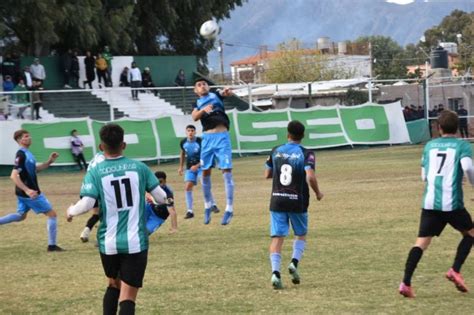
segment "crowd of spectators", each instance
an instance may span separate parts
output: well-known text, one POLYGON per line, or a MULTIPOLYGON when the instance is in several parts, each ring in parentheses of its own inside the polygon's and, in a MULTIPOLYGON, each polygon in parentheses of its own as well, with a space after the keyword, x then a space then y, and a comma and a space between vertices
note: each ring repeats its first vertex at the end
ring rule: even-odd
POLYGON ((416 106, 412 104, 409 106, 405 106, 403 110, 403 116, 404 114, 405 121, 412 121, 414 120, 426 118, 425 115, 425 111, 423 107, 421 106, 416 107, 416 106))

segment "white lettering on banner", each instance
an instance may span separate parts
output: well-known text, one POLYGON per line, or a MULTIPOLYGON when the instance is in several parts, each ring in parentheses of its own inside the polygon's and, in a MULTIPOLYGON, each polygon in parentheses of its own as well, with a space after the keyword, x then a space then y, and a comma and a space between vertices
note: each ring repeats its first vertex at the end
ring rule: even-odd
MULTIPOLYGON (((64 136, 62 137, 52 137, 44 138, 43 141, 44 148, 49 149, 68 149, 72 147, 70 142, 71 136, 64 136)), ((92 147, 94 142, 93 140, 93 136, 87 135, 81 135, 79 136, 83 143, 85 147, 92 147)), ((124 141, 128 144, 135 144, 139 143, 138 136, 135 134, 126 134, 124 137, 124 141)))
POLYGON ((327 138, 340 137, 344 137, 344 133, 340 132, 338 133, 329 133, 325 134, 311 133, 309 135, 309 139, 322 139, 327 138))
POLYGON ((375 121, 372 119, 359 119, 355 121, 357 129, 362 130, 376 129, 375 128, 375 121))
POLYGON ((139 142, 137 134, 125 134, 124 137, 124 142, 128 144, 138 144, 139 142))
POLYGON ((252 127, 258 129, 280 128, 286 128, 288 124, 288 121, 274 121, 272 122, 254 122, 252 123, 252 127))
POLYGON ((341 123, 341 122, 340 118, 319 118, 317 119, 310 119, 306 120, 307 124, 310 125, 340 125, 341 123))
POLYGON ((264 136, 239 136, 239 140, 245 142, 260 142, 275 141, 277 140, 277 136, 275 135, 266 135, 264 136))

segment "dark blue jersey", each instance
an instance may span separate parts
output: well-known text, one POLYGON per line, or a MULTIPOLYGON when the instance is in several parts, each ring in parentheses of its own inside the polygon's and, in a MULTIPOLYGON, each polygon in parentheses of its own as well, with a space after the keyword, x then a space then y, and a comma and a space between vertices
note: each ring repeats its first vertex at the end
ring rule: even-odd
MULTIPOLYGON (((167 196, 167 199, 174 199, 174 194, 171 188, 167 185, 161 185, 159 186, 163 189, 167 196)), ((172 202, 168 202, 167 206, 174 206, 174 201, 172 202)))
POLYGON ((293 212, 297 213, 306 212, 309 205, 309 188, 306 179, 306 169, 315 169, 315 157, 314 152, 306 149, 297 143, 289 142, 289 143, 275 147, 272 151, 266 162, 266 167, 272 169, 273 176, 272 193, 270 204, 270 210, 280 212, 293 212))
POLYGON ((213 105, 213 110, 208 113, 204 113, 201 117, 201 123, 204 131, 216 128, 219 125, 224 125, 228 130, 230 124, 229 119, 225 111, 222 96, 218 93, 209 92, 208 94, 200 97, 193 105, 193 109, 200 110, 204 108, 208 105, 213 105))
POLYGON ((190 169, 191 165, 192 166, 200 163, 201 141, 201 137, 196 137, 191 141, 190 141, 186 138, 183 139, 180 143, 180 147, 182 151, 184 151, 186 159, 186 169, 190 169))
MULTIPOLYGON (((38 185, 36 173, 36 160, 32 153, 26 148, 22 148, 17 151, 16 155, 14 169, 18 170, 21 181, 29 188, 38 191, 38 195, 40 192, 39 185, 38 185)), ((17 196, 25 197, 30 198, 24 191, 17 187, 16 186, 15 191, 17 196)))

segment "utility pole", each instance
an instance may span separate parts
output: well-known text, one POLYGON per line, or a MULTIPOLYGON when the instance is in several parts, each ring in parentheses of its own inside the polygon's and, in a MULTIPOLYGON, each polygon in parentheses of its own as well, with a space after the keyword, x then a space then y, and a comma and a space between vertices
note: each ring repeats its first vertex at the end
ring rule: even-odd
POLYGON ((369 55, 369 62, 370 60, 369 70, 370 74, 369 75, 368 96, 368 102, 371 103, 372 103, 372 87, 373 69, 373 63, 372 50, 372 46, 371 42, 368 43, 369 55))
POLYGON ((223 53, 223 49, 224 43, 222 39, 219 39, 219 44, 218 48, 220 60, 221 79, 224 84, 224 64, 223 53))

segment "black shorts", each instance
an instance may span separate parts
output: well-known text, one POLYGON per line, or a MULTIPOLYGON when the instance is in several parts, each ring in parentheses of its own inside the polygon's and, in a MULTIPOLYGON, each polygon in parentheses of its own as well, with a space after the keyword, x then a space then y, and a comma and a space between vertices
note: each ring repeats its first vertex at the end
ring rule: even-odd
POLYGON ((152 207, 154 213, 160 218, 164 220, 166 220, 168 217, 169 216, 168 205, 164 204, 156 205, 158 204, 153 204, 152 207))
POLYGON ((146 268, 148 251, 146 250, 135 254, 125 254, 107 255, 100 253, 102 263, 105 274, 108 278, 112 278, 116 279, 118 278, 127 284, 134 287, 138 288, 142 287, 144 275, 146 268))
POLYGON ((447 211, 428 210, 422 209, 418 237, 426 237, 439 236, 442 232, 446 225, 449 224, 455 229, 461 232, 468 231, 473 228, 473 224, 472 219, 469 213, 466 209, 451 211, 447 211))

